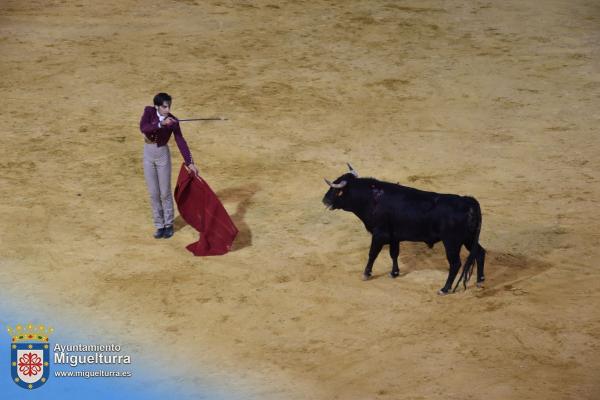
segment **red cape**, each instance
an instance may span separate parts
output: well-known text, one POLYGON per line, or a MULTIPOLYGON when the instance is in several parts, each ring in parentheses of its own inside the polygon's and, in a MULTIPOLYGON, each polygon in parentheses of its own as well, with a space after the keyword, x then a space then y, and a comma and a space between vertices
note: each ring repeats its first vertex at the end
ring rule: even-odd
POLYGON ((201 233, 200 238, 197 242, 187 245, 187 249, 197 256, 221 255, 230 251, 238 230, 220 201, 205 180, 198 177, 188 171, 184 164, 182 164, 174 194, 175 199, 180 214, 185 221, 201 233))

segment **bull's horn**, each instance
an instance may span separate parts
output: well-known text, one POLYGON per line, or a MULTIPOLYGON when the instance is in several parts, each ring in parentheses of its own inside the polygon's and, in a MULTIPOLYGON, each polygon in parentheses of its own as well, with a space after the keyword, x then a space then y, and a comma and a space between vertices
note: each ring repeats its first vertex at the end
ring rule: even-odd
POLYGON ((351 173, 356 177, 358 177, 358 172, 355 170, 353 168, 350 163, 347 163, 347 165, 351 173))
POLYGON ((340 189, 346 186, 347 182, 345 180, 337 184, 331 182, 325 178, 325 182, 331 187, 336 189, 340 189))

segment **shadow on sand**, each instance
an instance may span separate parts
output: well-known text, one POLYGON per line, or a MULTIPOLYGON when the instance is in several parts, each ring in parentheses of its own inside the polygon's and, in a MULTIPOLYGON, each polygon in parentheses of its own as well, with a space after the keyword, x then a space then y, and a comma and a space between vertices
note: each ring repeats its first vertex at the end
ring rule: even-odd
MULTIPOLYGON (((487 249, 486 256, 484 274, 486 278, 484 290, 478 292, 477 296, 482 297, 494 295, 500 291, 514 291, 518 284, 541 274, 556 265, 521 254, 508 252, 503 252, 487 249)), ((443 246, 436 245, 434 249, 430 249, 423 243, 402 242, 401 246, 400 271, 400 277, 404 276, 418 270, 436 269, 447 273, 448 267, 443 246)), ((389 270, 374 272, 373 279, 387 277, 389 270)), ((391 262, 385 246, 378 258, 387 258, 391 270, 391 262)), ((474 288, 476 275, 475 270, 468 285, 469 289, 474 288)), ((460 256, 464 264, 468 253, 464 248, 460 256)), ((463 290, 461 285, 457 291, 463 290)))
POLYGON ((217 195, 223 203, 228 202, 237 202, 236 210, 231 216, 232 219, 239 231, 238 235, 233 244, 232 251, 236 251, 252 245, 252 233, 249 227, 245 221, 245 215, 249 206, 253 204, 252 198, 259 189, 259 185, 252 183, 238 187, 224 189, 218 192, 217 195))

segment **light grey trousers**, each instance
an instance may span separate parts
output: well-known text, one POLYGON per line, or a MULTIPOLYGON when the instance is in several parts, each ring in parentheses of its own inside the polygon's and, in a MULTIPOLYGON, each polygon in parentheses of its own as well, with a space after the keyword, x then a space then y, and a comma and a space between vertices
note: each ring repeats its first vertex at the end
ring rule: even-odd
POLYGON ((157 228, 162 228, 169 225, 173 225, 174 216, 173 199, 171 191, 171 160, 169 147, 167 145, 159 147, 155 144, 151 144, 145 143, 143 158, 144 174, 149 193, 152 210, 154 226, 157 228))

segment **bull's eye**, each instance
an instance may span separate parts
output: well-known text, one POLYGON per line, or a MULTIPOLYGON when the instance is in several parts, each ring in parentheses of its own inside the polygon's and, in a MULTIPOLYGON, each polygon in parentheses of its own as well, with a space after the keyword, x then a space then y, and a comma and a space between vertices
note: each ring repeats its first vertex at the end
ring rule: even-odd
POLYGON ((343 195, 343 190, 339 190, 337 194, 338 198, 339 197, 343 195))

